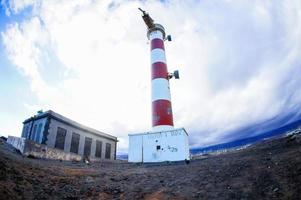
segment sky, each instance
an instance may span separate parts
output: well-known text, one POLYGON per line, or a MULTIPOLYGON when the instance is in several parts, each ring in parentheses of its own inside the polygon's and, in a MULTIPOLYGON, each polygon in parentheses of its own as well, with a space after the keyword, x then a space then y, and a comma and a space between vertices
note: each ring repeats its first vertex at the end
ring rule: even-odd
POLYGON ((301 117, 301 0, 225 0, 121 1, 99 0, 1 0, 0 21, 0 135, 21 135, 22 122, 40 110, 52 110, 78 122, 118 137, 118 152, 126 152, 128 147, 128 134, 145 132, 151 130, 151 98, 150 49, 146 34, 146 27, 141 17, 138 7, 145 9, 156 22, 162 24, 172 37, 172 42, 165 42, 167 61, 169 71, 180 70, 180 80, 170 80, 173 111, 175 127, 185 127, 188 133, 191 147, 200 147, 229 141, 259 134, 263 129, 251 132, 244 132, 246 128, 268 123, 277 127, 301 117))

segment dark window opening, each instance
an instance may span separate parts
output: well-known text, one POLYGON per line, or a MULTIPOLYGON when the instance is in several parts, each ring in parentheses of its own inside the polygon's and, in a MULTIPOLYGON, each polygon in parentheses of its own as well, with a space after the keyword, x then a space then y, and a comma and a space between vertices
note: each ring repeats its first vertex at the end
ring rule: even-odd
POLYGON ((72 133, 71 145, 70 152, 75 153, 77 154, 78 152, 79 147, 80 135, 76 133, 72 133))
POLYGON ((36 142, 40 142, 41 133, 42 127, 43 124, 41 123, 39 123, 36 136, 35 140, 36 142))
POLYGON ((102 148, 102 143, 103 142, 96 140, 96 146, 95 157, 101 158, 102 148))
POLYGON ((105 156, 106 159, 110 159, 111 155, 111 144, 110 143, 106 143, 106 147, 105 156))
POLYGON ((66 131, 67 133, 66 129, 65 129, 58 127, 57 132, 56 138, 55 147, 56 148, 63 150, 64 150, 65 141, 66 135, 66 131))
POLYGON ((37 124, 35 124, 33 130, 33 132, 31 136, 31 140, 35 140, 35 138, 37 130, 37 124))
POLYGON ((21 137, 24 137, 25 136, 26 128, 28 126, 23 125, 23 128, 21 137))
POLYGON ((91 152, 91 150, 92 138, 86 137, 85 138, 84 152, 84 156, 90 156, 91 152))
POLYGON ((28 125, 24 125, 23 130, 22 137, 27 138, 28 136, 28 132, 29 126, 28 125))
POLYGON ((28 138, 28 133, 29 135, 28 131, 29 133, 29 126, 26 126, 25 131, 25 138, 28 138))
POLYGON ((156 147, 157 150, 160 150, 161 148, 160 144, 159 146, 158 144, 156 147))

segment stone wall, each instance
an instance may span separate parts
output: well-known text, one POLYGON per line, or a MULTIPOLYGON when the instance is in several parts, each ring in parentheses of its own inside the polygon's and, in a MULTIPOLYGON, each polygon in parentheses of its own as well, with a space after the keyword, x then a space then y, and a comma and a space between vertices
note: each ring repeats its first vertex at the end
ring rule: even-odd
POLYGON ((7 141, 7 143, 11 144, 14 148, 18 149, 21 153, 24 153, 25 143, 26 139, 24 138, 16 137, 12 136, 8 136, 7 141))
POLYGON ((22 138, 12 136, 8 136, 7 144, 8 143, 10 144, 20 151, 23 155, 28 156, 32 156, 38 158, 50 159, 61 160, 72 161, 72 160, 76 161, 80 161, 82 160, 82 156, 77 154, 65 152, 60 150, 48 147, 45 145, 36 143, 36 142, 22 138))

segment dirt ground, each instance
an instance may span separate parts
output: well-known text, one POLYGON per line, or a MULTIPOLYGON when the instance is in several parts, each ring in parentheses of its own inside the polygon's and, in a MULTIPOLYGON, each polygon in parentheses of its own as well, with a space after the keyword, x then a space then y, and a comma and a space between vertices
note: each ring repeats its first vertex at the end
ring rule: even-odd
POLYGON ((144 199, 149 200, 170 199, 174 200, 189 199, 301 199, 301 136, 293 136, 263 142, 243 150, 212 156, 197 160, 192 160, 190 164, 180 163, 168 163, 153 165, 130 164, 125 162, 100 162, 89 165, 82 163, 65 162, 27 158, 19 154, 2 140, 0 142, 0 199, 122 199, 144 199))

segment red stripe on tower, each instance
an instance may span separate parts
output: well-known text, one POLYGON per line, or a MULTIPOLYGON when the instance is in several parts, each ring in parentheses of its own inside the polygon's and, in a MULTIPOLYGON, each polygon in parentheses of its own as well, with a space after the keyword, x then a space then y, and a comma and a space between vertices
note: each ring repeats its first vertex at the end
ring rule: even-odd
POLYGON ((162 39, 156 38, 152 40, 151 41, 151 50, 158 48, 165 50, 164 47, 164 43, 162 39))
POLYGON ((166 64, 162 62, 157 62, 153 64, 152 65, 152 80, 158 78, 163 78, 167 79, 168 75, 167 68, 166 64))
POLYGON ((171 106, 171 102, 167 100, 159 100, 152 102, 152 114, 153 118, 152 125, 155 126, 166 125, 173 126, 173 118, 171 106))

